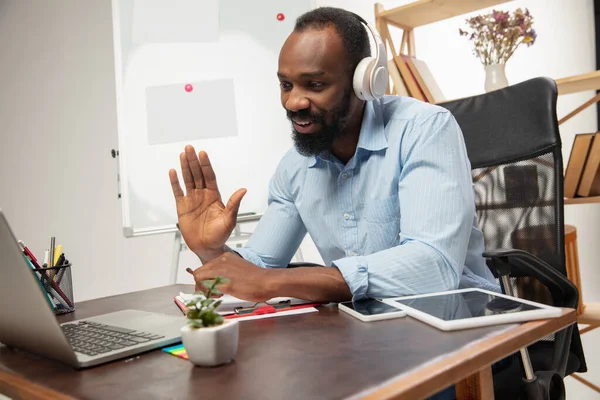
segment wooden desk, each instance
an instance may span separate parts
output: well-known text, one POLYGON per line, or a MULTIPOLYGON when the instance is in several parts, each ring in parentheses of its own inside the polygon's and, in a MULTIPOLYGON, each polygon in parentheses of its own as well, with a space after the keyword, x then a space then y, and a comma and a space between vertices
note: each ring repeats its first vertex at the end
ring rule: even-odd
MULTIPOLYGON (((34 355, 4 347, 0 348, 0 392, 10 397, 40 398, 66 398, 60 394, 87 399, 181 399, 194 398, 251 399, 318 398, 337 399, 349 397, 415 399, 427 397, 452 384, 473 376, 490 378, 490 364, 543 337, 576 322, 575 310, 567 310, 557 319, 445 333, 411 318, 365 323, 338 311, 336 306, 322 306, 317 313, 253 321, 240 322, 240 340, 238 353, 235 363, 216 368, 200 368, 166 353, 154 351, 129 360, 122 360, 81 371, 34 355)), ((78 303, 74 314, 60 317, 61 322, 119 310, 127 307, 176 315, 180 313, 171 298, 181 290, 190 291, 190 286, 173 285, 155 289, 78 303)))

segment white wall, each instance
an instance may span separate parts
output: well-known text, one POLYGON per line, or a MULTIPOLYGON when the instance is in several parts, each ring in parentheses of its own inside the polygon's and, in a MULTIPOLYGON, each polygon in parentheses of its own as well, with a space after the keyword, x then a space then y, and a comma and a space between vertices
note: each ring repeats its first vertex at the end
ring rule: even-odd
POLYGON ((172 239, 166 235, 126 240, 121 233, 120 201, 117 197, 116 162, 110 156, 110 150, 117 147, 116 113, 110 0, 68 0, 53 2, 26 0, 0 0, 0 76, 2 88, 0 93, 0 204, 18 237, 26 242, 37 255, 49 246, 49 238, 53 234, 62 245, 73 266, 75 297, 80 300, 164 285, 167 281, 172 239))

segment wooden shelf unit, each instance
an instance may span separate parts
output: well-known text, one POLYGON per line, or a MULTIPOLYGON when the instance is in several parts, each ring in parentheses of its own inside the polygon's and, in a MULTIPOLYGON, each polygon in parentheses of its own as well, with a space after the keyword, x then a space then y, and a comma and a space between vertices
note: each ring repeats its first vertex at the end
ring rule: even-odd
POLYGON ((600 203, 600 196, 591 196, 589 197, 565 198, 564 199, 564 203, 565 205, 576 204, 583 204, 600 203))
MULTIPOLYGON (((384 43, 391 51, 393 61, 398 67, 399 72, 407 66, 402 66, 401 54, 416 57, 414 34, 415 28, 465 14, 512 1, 513 0, 419 0, 412 3, 387 10, 379 3, 375 3, 375 15, 376 27, 384 43), (402 41, 397 49, 390 35, 389 26, 393 26, 403 30, 402 41)), ((600 70, 555 80, 559 96, 584 91, 600 90, 600 70)), ((600 92, 558 121, 559 125, 567 121, 588 107, 600 100, 600 92)), ((600 196, 577 198, 564 198, 564 205, 577 204, 600 203, 600 196)), ((410 95, 411 90, 407 88, 410 95)))
MULTIPOLYGON (((387 93, 394 94, 401 94, 395 87, 405 85, 397 81, 399 75, 410 74, 407 66, 402 59, 402 56, 416 57, 414 34, 415 28, 472 12, 512 1, 513 0, 419 0, 412 3, 387 10, 379 3, 375 3, 375 15, 376 27, 384 44, 391 50, 392 61, 398 68, 399 74, 392 74, 392 79, 394 83, 394 90, 387 93), (396 47, 390 35, 389 26, 393 26, 403 30, 400 46, 396 47)), ((431 93, 425 93, 414 84, 406 84, 407 91, 410 96, 425 100, 428 96, 431 103, 431 93)))
MULTIPOLYGON (((600 90, 600 70, 569 77, 558 79, 556 81, 559 96, 562 95, 594 90, 600 90)), ((590 106, 600 101, 600 94, 596 94, 595 96, 588 100, 559 120, 559 126, 590 106)))
POLYGON ((382 12, 379 17, 388 23, 405 30, 409 30, 421 26, 429 24, 450 18, 507 2, 512 0, 420 0, 412 3, 382 12))
MULTIPOLYGON (((375 17, 376 25, 382 39, 390 48, 394 62, 401 54, 416 57, 414 38, 414 29, 419 27, 483 9, 510 2, 513 0, 419 0, 409 4, 387 10, 379 3, 375 3, 375 17), (403 30, 402 40, 397 50, 389 31, 389 26, 393 26, 403 30)), ((575 93, 591 90, 600 90, 600 70, 556 80, 559 95, 575 93)), ((559 120, 559 126, 588 107, 600 100, 600 93, 559 120)))
POLYGON ((600 71, 595 71, 583 74, 559 79, 555 81, 557 85, 559 95, 575 93, 590 90, 600 90, 600 71))

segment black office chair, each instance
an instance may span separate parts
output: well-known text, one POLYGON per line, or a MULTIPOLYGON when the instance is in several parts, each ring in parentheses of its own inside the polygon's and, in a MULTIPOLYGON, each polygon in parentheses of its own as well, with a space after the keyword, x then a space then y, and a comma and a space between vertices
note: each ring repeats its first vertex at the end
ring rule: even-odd
MULTIPOLYGON (((535 78, 503 89, 477 96, 439 104, 453 113, 463 132, 471 165, 479 224, 484 234, 488 265, 501 284, 504 293, 556 306, 576 308, 579 295, 577 289, 566 277, 564 241, 563 190, 563 171, 561 145, 556 114, 557 89, 554 81, 546 78, 535 78)), ((500 363, 493 368, 495 395, 497 399, 559 399, 565 396, 563 378, 574 372, 586 372, 587 368, 577 325, 573 325, 536 343, 500 363)))

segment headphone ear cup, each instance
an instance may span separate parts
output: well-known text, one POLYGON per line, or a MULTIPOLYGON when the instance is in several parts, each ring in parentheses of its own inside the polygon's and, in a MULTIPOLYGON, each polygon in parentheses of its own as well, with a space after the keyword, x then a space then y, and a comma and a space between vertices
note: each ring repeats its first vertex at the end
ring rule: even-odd
POLYGON ((371 73, 372 67, 376 60, 372 57, 366 57, 360 61, 355 70, 353 77, 353 86, 354 92, 359 99, 364 100, 370 101, 375 99, 372 93, 370 84, 371 80, 371 73))
POLYGON ((388 72, 386 67, 380 66, 379 65, 374 68, 372 73, 370 74, 371 80, 370 86, 372 95, 373 97, 378 99, 382 97, 385 93, 387 86, 389 82, 389 77, 388 72))

